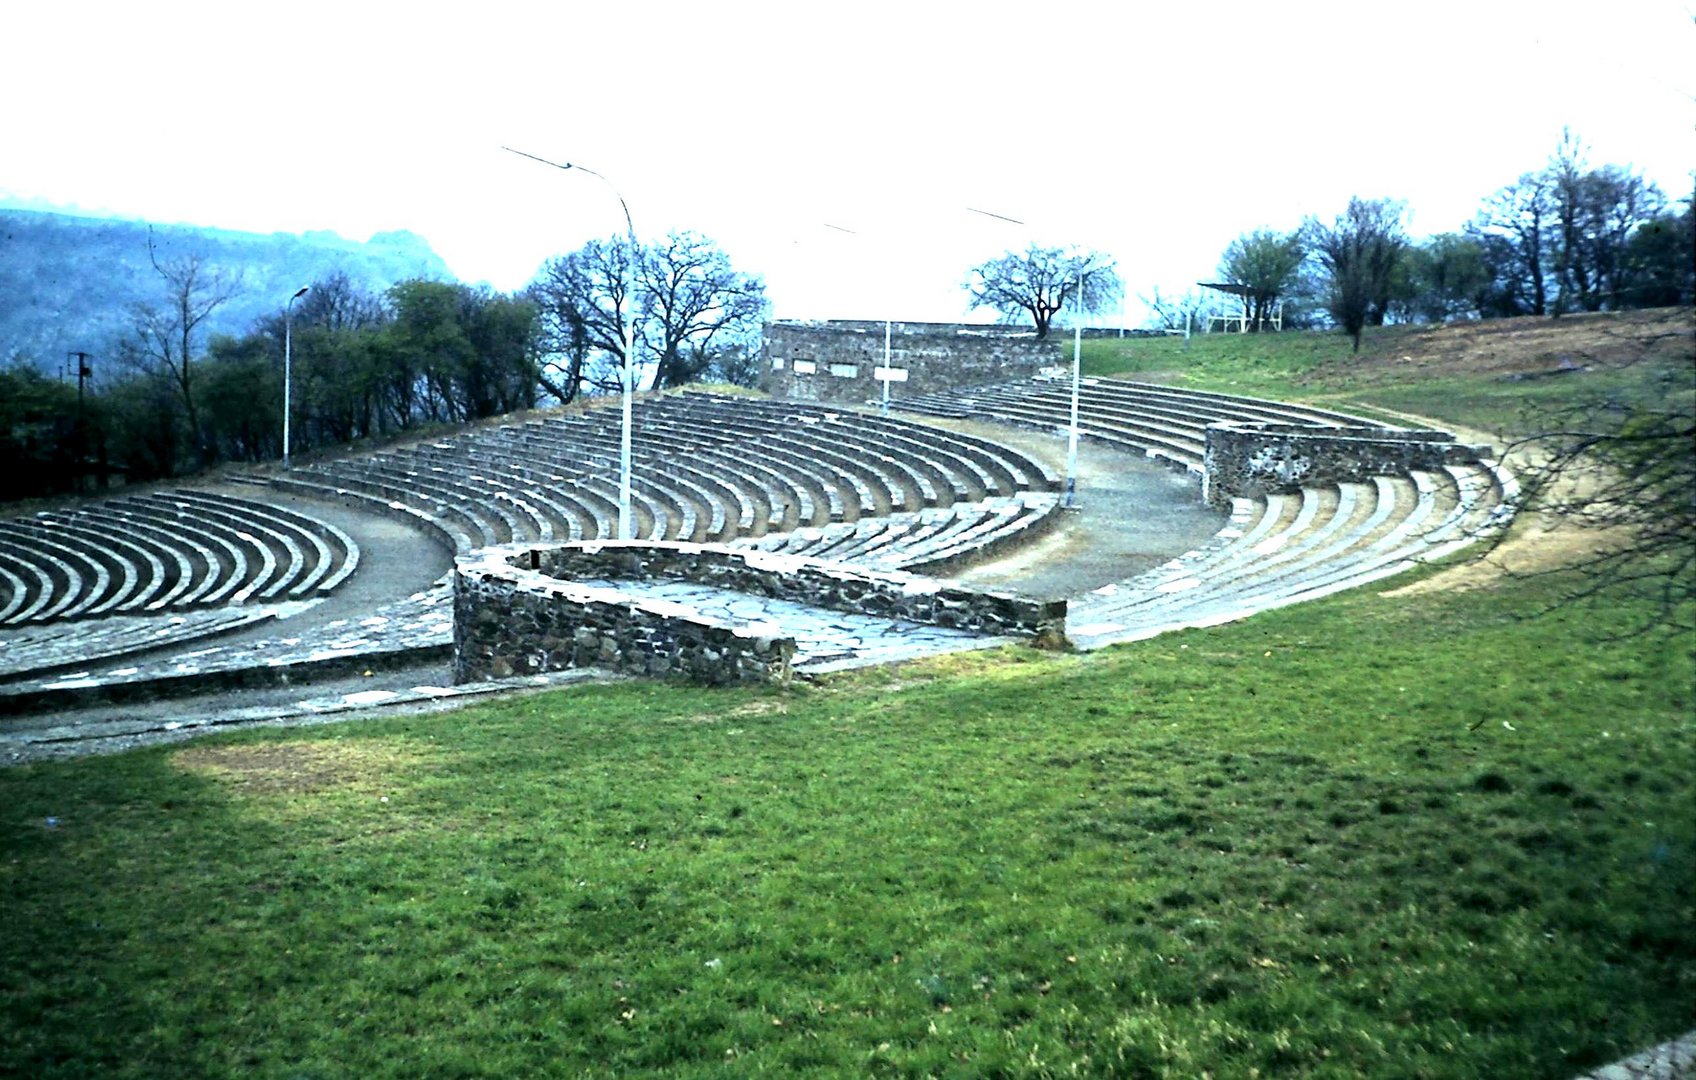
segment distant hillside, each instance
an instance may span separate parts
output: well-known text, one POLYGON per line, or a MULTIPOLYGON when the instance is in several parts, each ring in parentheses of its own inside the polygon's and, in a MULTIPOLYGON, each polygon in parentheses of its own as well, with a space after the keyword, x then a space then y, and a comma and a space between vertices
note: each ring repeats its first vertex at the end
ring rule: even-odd
MULTIPOLYGON (((130 327, 128 312, 133 303, 157 303, 162 297, 161 281, 150 265, 146 222, 92 218, 17 209, 0 209, 0 364, 18 358, 49 372, 58 370, 68 351, 80 350, 107 356, 130 327)), ((404 231, 378 234, 364 244, 327 232, 257 234, 188 226, 154 225, 154 242, 162 259, 198 253, 207 265, 241 275, 242 291, 217 313, 211 332, 237 334, 247 331, 257 316, 276 311, 298 287, 340 270, 356 283, 378 292, 406 278, 453 279, 446 265, 423 238, 404 231)))

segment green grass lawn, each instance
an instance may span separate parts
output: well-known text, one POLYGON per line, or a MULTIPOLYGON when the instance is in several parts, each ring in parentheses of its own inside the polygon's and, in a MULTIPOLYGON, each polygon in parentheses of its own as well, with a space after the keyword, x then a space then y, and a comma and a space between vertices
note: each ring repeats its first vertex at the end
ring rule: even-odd
MULTIPOLYGON (((1183 386, 1256 396, 1288 396, 1297 378, 1325 364, 1343 360, 1350 356, 1350 340, 1343 334, 1294 332, 1246 335, 1222 334, 1194 335, 1187 344, 1181 337, 1102 338, 1085 341, 1081 347, 1084 374, 1132 378, 1155 373, 1174 378, 1183 386)), ((1066 342, 1064 355, 1068 364, 1071 358, 1071 344, 1066 342)))
POLYGON ((746 693, 630 684, 516 699, 452 713, 206 740, 183 747, 0 771, 5 912, 0 1068, 31 1076, 326 1076, 700 1075, 1008 1075, 1565 1077, 1688 1028, 1696 993, 1691 642, 1662 636, 1595 645, 1596 614, 1515 620, 1548 582, 1391 602, 1368 592, 1083 657, 1012 650, 850 675, 819 686, 746 693))

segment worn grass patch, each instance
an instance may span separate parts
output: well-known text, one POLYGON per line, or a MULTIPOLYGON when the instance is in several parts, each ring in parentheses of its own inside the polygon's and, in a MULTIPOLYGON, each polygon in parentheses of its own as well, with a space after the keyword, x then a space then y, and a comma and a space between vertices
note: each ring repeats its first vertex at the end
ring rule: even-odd
POLYGON ((433 756, 414 747, 377 744, 364 741, 298 741, 227 745, 197 745, 174 753, 170 759, 178 769, 213 780, 245 796, 310 794, 333 789, 351 789, 372 794, 393 786, 404 773, 418 767, 433 756))

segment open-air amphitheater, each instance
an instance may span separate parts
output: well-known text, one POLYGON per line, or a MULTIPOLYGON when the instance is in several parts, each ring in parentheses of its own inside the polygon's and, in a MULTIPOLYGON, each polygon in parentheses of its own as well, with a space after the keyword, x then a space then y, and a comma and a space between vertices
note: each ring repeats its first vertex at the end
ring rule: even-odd
POLYGON ((1084 381, 1079 426, 1090 451, 1175 471, 1184 500, 1213 507, 1212 536, 1188 550, 1166 552, 1152 569, 1127 566, 1068 595, 1027 597, 967 585, 959 574, 1036 550, 1067 523, 1061 467, 1072 390, 1068 379, 1044 377, 903 398, 896 411, 703 392, 643 396, 634 406, 631 541, 617 541, 620 410, 582 408, 282 470, 258 470, 201 487, 122 495, 0 520, 0 702, 12 754, 182 726, 169 711, 122 726, 123 709, 199 694, 238 718, 253 696, 282 687, 317 711, 441 698, 604 672, 690 676, 710 682, 795 675, 1034 636, 1089 649, 1181 628, 1212 625, 1378 580, 1475 542, 1503 524, 1515 501, 1514 480, 1486 449, 1319 408, 1107 379, 1084 381), (388 671, 403 677, 348 690, 347 681, 388 671))

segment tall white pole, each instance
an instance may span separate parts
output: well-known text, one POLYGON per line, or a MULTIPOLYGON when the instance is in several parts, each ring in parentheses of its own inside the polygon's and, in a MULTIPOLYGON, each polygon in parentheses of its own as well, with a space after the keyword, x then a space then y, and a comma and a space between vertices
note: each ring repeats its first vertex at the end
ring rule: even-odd
POLYGON ((633 539, 632 502, 632 404, 636 339, 636 323, 635 300, 636 270, 634 262, 637 252, 633 231, 630 238, 632 265, 626 300, 630 308, 627 322, 622 385, 622 415, 619 499, 619 540, 633 539))
POLYGON ((284 469, 290 468, 292 396, 292 307, 295 301, 309 291, 309 286, 300 289, 290 297, 285 307, 285 378, 283 412, 283 431, 282 462, 284 469))
POLYGON ((627 202, 607 177, 590 168, 572 163, 559 163, 509 147, 503 147, 508 152, 563 170, 576 170, 596 177, 605 183, 619 201, 626 220, 630 254, 630 264, 625 298, 629 319, 625 335, 625 353, 622 377, 622 410, 618 534, 620 539, 633 539, 633 523, 631 510, 632 440, 632 404, 636 332, 636 297, 640 251, 627 202))
POLYGON ((1081 307, 1082 279, 1080 275, 1079 283, 1080 305, 1080 317, 1074 328, 1074 348, 1070 408, 1070 418, 1064 499, 1064 506, 1071 509, 1075 503, 1079 434, 1079 406, 1081 367, 1081 307))
POLYGON ((890 390, 890 383, 892 376, 892 350, 891 346, 892 320, 886 319, 886 326, 882 388, 881 415, 886 418, 889 412, 890 390))

